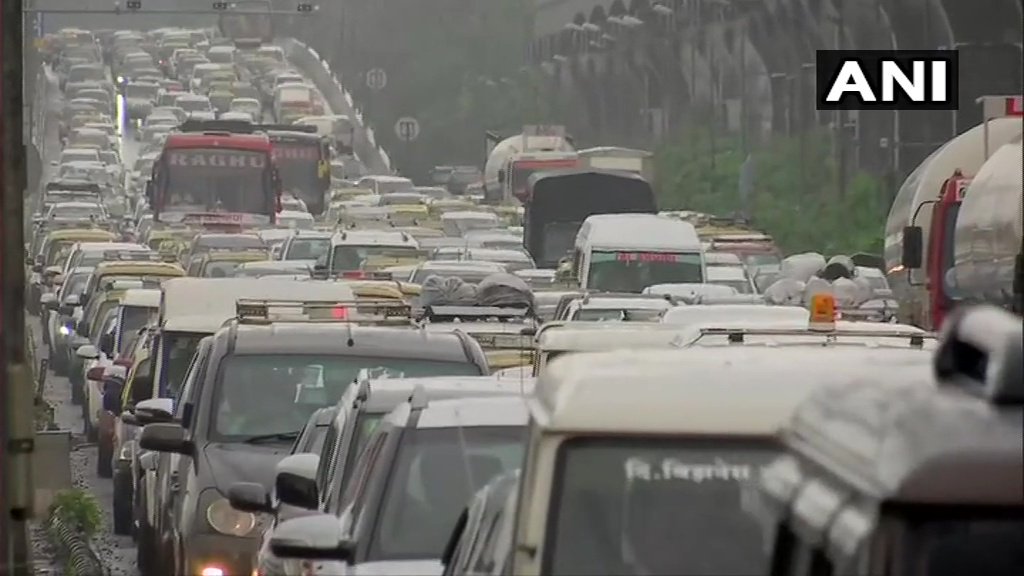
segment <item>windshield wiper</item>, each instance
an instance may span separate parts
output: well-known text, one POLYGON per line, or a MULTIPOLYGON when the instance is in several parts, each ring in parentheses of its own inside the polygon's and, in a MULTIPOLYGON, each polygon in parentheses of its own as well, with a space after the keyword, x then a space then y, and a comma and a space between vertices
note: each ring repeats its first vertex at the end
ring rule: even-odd
POLYGON ((279 441, 293 441, 297 439, 299 435, 299 431, 294 431, 292 432, 283 432, 267 434, 257 435, 248 438, 243 442, 250 444, 258 444, 279 441))

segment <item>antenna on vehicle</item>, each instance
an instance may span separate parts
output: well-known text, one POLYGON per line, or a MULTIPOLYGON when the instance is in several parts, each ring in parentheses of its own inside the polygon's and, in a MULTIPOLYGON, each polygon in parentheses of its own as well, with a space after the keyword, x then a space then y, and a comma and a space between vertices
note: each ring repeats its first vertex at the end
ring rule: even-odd
POLYGON ((473 476, 468 454, 468 446, 466 441, 460 415, 460 410, 456 407, 454 411, 456 422, 456 426, 460 447, 460 455, 469 485, 475 492, 476 486, 473 476))

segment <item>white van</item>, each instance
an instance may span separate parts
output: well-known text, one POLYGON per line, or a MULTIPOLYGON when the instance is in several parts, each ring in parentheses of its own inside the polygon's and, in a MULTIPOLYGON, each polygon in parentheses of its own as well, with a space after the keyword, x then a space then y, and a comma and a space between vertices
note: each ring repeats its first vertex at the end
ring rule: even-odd
POLYGON ((576 237, 573 259, 573 272, 582 290, 640 293, 649 286, 668 283, 704 283, 706 276, 706 266, 702 245, 693 225, 680 220, 649 214, 604 214, 589 216, 582 225, 576 237))

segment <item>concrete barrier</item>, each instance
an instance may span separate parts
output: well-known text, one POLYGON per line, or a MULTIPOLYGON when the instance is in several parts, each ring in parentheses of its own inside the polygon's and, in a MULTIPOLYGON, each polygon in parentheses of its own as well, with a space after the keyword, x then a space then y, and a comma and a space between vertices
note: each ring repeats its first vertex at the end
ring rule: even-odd
POLYGON ((350 116, 358 127, 353 144, 355 154, 365 165, 370 173, 381 174, 389 174, 393 172, 391 160, 386 151, 377 144, 373 129, 366 124, 366 120, 355 105, 351 96, 343 87, 341 79, 331 69, 329 63, 314 50, 298 40, 287 38, 282 41, 282 45, 288 58, 294 66, 310 80, 323 96, 328 107, 336 114, 344 114, 350 116))

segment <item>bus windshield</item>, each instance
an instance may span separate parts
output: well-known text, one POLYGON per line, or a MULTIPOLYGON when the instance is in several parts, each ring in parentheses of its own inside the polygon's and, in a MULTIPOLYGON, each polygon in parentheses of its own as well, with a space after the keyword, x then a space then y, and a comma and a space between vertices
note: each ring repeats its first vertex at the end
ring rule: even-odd
POLYGON ((321 149, 318 139, 307 142, 286 142, 276 141, 273 145, 273 153, 279 172, 283 189, 291 193, 305 202, 312 213, 316 214, 322 212, 324 200, 323 196, 324 188, 321 184, 319 173, 319 163, 321 159, 321 149))
POLYGON ((165 156, 165 174, 162 211, 177 209, 189 211, 221 211, 270 215, 275 208, 267 171, 267 155, 261 152, 239 150, 187 149, 169 151, 165 156))

